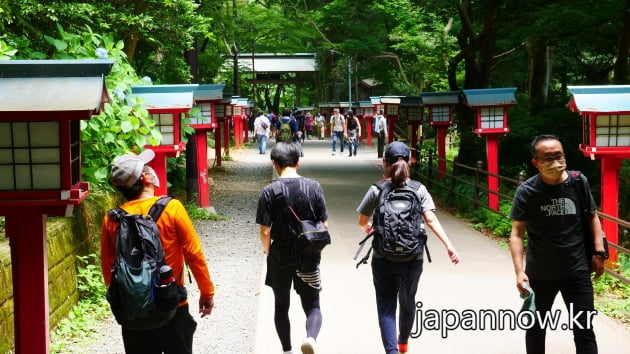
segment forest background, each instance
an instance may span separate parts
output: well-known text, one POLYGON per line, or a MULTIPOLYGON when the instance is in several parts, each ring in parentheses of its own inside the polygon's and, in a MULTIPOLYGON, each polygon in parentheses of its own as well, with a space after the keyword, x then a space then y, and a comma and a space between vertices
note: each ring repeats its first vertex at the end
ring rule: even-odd
MULTIPOLYGON (((557 134, 564 143, 569 167, 585 172, 594 188, 595 198, 599 200, 599 162, 586 159, 577 148, 581 140, 580 117, 567 108, 569 97, 567 85, 629 84, 630 0, 532 0, 528 1, 470 0, 332 0, 218 0, 202 1, 180 0, 114 0, 106 2, 93 0, 0 0, 0 59, 96 58, 105 55, 117 62, 106 82, 114 99, 100 116, 82 124, 84 174, 89 181, 106 189, 107 167, 112 158, 134 146, 158 143, 160 136, 140 105, 130 106, 123 101, 133 84, 224 83, 226 92, 250 98, 260 109, 277 111, 283 106, 315 105, 324 99, 320 82, 329 89, 330 101, 348 101, 346 86, 349 78, 355 87, 364 78, 378 83, 377 92, 382 95, 414 96, 422 92, 505 87, 517 87, 518 106, 510 110, 510 133, 500 140, 500 174, 513 177, 521 171, 535 173, 530 164, 529 141, 539 133, 557 134), (251 85, 252 73, 225 63, 245 53, 308 53, 316 53, 320 70, 314 79, 306 81, 299 96, 292 85, 266 84, 251 85)), ((474 115, 461 104, 456 111, 454 132, 459 144, 458 162, 471 165, 485 159, 484 141, 473 134, 474 115)), ((621 218, 630 219, 630 167, 624 160, 619 201, 621 218)), ((425 129, 427 136, 431 138, 432 129, 425 129)), ((286 73, 287 80, 296 74, 286 73)))
MULTIPOLYGON (((83 159, 86 178, 94 184, 106 185, 107 167, 113 157, 135 145, 155 144, 161 137, 139 104, 132 108, 122 100, 134 84, 224 83, 226 92, 250 98, 260 109, 277 111, 284 106, 314 105, 324 100, 321 87, 325 85, 330 101, 347 101, 348 74, 355 89, 359 81, 367 79, 377 83, 377 94, 411 96, 422 92, 505 87, 517 87, 518 106, 510 110, 509 121, 511 132, 500 140, 500 174, 514 178, 521 170, 532 176, 535 172, 530 164, 529 141, 539 133, 556 134, 564 142, 569 168, 583 171, 588 177, 599 201, 599 162, 586 159, 577 148, 581 140, 580 117, 567 109, 569 85, 629 84, 630 0, 532 0, 528 1, 470 0, 301 0, 114 0, 105 2, 94 0, 0 0, 0 59, 95 58, 104 54, 117 62, 106 82, 113 96, 120 99, 108 104, 103 114, 83 124, 83 159), (279 84, 251 84, 252 73, 225 63, 245 53, 316 53, 320 70, 316 77, 304 83, 299 96, 294 86, 279 84)), ((459 145, 458 162, 470 165, 485 160, 485 140, 473 135, 474 115, 462 105, 456 110, 454 131, 459 145)), ((624 160, 619 202, 621 218, 630 219, 630 167, 624 160)), ((433 129, 423 129, 430 139, 433 129)), ((290 79, 295 73, 286 73, 285 78, 290 79)))
MULTIPOLYGON (((421 92, 459 91, 465 89, 516 87, 518 104, 509 110, 510 133, 499 140, 499 174, 514 178, 522 171, 531 176, 535 173, 530 163, 529 145, 534 136, 542 133, 558 135, 564 144, 569 168, 583 171, 589 178, 596 200, 600 200, 600 162, 585 158, 577 148, 582 139, 580 116, 568 110, 569 95, 567 85, 628 85, 630 80, 630 0, 330 0, 0 0, 0 60, 31 59, 91 59, 107 57, 116 61, 111 73, 106 79, 112 100, 99 116, 82 122, 82 157, 84 178, 96 188, 108 189, 107 176, 111 160, 134 146, 158 143, 162 138, 140 103, 125 101, 132 85, 149 84, 217 83, 226 85, 224 91, 248 98, 266 111, 330 101, 349 101, 347 86, 350 80, 355 95, 360 81, 367 80, 376 83, 374 95, 418 96, 421 92), (252 73, 230 64, 239 56, 250 53, 315 53, 320 71, 304 83, 298 96, 293 85, 259 83, 251 86, 252 73)), ((453 132, 459 145, 457 162, 468 165, 485 160, 485 140, 473 135, 474 115, 461 104, 455 112, 453 132)), ((619 197, 619 217, 630 221, 630 163, 623 161, 619 197)), ((625 229, 620 235, 620 244, 630 247, 630 237, 625 229)), ((435 132, 427 126, 423 131, 428 141, 435 132)), ((285 73, 282 78, 292 80, 296 74, 285 73)))

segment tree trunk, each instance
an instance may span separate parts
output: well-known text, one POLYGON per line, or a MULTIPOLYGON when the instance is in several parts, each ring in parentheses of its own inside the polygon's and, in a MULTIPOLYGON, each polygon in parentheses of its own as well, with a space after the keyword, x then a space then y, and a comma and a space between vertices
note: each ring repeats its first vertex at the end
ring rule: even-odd
POLYGON ((619 48, 617 58, 614 67, 614 83, 618 85, 624 84, 628 84, 629 80, 629 71, 630 62, 629 58, 630 52, 630 0, 626 0, 623 22, 622 32, 620 36, 619 48))
POLYGON ((529 84, 530 106, 530 112, 534 114, 542 109, 547 103, 550 72, 549 53, 549 49, 545 42, 539 37, 530 37, 526 39, 526 45, 529 63, 529 84))
POLYGON ((184 52, 184 58, 187 64, 189 65, 192 78, 192 82, 190 83, 196 84, 200 84, 199 70, 198 53, 198 42, 196 36, 193 42, 193 48, 184 52))

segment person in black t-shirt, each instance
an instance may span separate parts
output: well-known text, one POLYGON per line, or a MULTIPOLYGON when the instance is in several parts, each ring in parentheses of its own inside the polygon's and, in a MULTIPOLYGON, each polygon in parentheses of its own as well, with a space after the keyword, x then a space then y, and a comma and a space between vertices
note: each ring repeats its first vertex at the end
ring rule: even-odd
POLYGON ((279 186, 286 202, 292 207, 299 218, 303 220, 321 221, 328 227, 327 221, 328 217, 323 190, 317 181, 300 176, 297 172, 299 165, 300 149, 295 143, 277 142, 272 149, 270 155, 274 167, 280 178, 264 188, 258 202, 256 221, 260 226, 260 236, 264 253, 267 254, 267 271, 265 283, 273 289, 275 301, 274 319, 276 330, 285 353, 292 353, 289 313, 291 283, 299 295, 306 317, 306 325, 307 337, 302 344, 301 348, 303 352, 313 353, 316 339, 321 328, 322 318, 319 303, 319 294, 321 287, 319 264, 322 255, 317 255, 316 259, 308 260, 310 264, 316 264, 316 270, 301 271, 295 256, 283 204, 274 194, 274 185, 279 186))
MULTIPOLYGON (((526 282, 534 292, 536 310, 542 319, 546 318, 546 313, 550 311, 557 293, 561 293, 567 307, 572 306, 574 315, 583 328, 574 323, 573 332, 577 353, 597 353, 597 343, 592 327, 591 317, 595 314, 592 283, 589 268, 594 269, 596 279, 603 273, 603 248, 601 225, 596 213, 596 205, 592 197, 586 178, 582 176, 586 195, 590 204, 587 208, 581 208, 579 195, 568 174, 562 145, 556 137, 551 135, 542 135, 535 138, 531 145, 532 163, 540 173, 528 179, 518 187, 511 210, 512 228, 509 245, 516 275, 517 288, 522 295, 527 293, 523 286, 526 282), (588 218, 596 253, 591 260, 586 259, 581 218, 588 218), (523 257, 525 230, 527 233, 526 266, 523 268, 523 257), (579 310, 584 312, 578 316, 579 310), (588 214, 582 211, 588 209, 588 214)), ((526 332, 526 343, 527 353, 544 354, 546 329, 537 321, 533 327, 526 332)))

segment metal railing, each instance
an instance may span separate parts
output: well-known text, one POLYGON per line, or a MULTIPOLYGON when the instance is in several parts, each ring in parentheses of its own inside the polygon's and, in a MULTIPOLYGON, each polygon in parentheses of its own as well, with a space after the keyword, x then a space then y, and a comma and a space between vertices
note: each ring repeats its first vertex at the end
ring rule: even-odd
MULTIPOLYGON (((483 208, 507 218, 507 214, 489 207, 487 201, 491 194, 496 195, 500 205, 502 201, 512 202, 517 186, 527 178, 523 172, 515 179, 491 173, 482 168, 483 163, 479 160, 475 167, 466 165, 438 157, 434 151, 411 149, 416 157, 416 162, 412 168, 413 178, 419 178, 429 189, 440 188, 446 192, 447 199, 451 202, 458 198, 471 202, 474 209, 483 208), (488 189, 487 180, 489 176, 497 178, 500 186, 499 191, 492 191, 488 189), (438 167, 441 161, 446 167, 444 171, 440 171, 438 167), (457 188, 462 186, 469 186, 466 188, 457 188), (465 191, 471 193, 466 195, 465 191)), ((598 217, 609 220, 617 224, 621 233, 627 234, 630 230, 630 222, 608 215, 598 211, 598 217)), ((630 285, 630 280, 622 275, 619 265, 607 262, 605 272, 630 285)), ((608 241, 609 247, 626 255, 630 255, 630 250, 612 242, 608 241)))

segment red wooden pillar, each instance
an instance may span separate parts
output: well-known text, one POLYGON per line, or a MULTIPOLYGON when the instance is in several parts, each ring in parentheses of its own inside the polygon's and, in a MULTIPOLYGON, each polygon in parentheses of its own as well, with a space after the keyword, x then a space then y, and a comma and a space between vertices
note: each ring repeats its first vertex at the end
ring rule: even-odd
POLYGON ((388 127, 388 131, 387 129, 388 137, 388 144, 393 142, 394 141, 395 131, 395 124, 398 117, 394 116, 389 116, 387 117, 388 127))
POLYGON ((372 146, 373 120, 374 119, 371 115, 370 117, 365 117, 366 121, 366 132, 367 146, 370 147, 372 146))
MULTIPOLYGON (((616 218, 618 217, 618 200, 619 180, 622 160, 613 155, 605 155, 601 160, 601 208, 602 212, 616 218)), ((614 221, 604 218, 602 221, 602 228, 606 235, 606 239, 618 245, 618 225, 614 221)), ((609 261, 614 263, 617 259, 617 252, 614 248, 610 248, 610 254, 609 261)))
POLYGON ((488 184, 488 207, 493 210, 499 210, 499 199, 497 194, 495 194, 498 190, 499 183, 498 182, 498 178, 489 174, 498 174, 498 135, 488 135, 486 138, 487 164, 488 163, 487 169, 489 173, 487 178, 488 184))
POLYGON ((437 136, 438 158, 439 156, 438 165, 438 172, 439 170, 438 177, 441 179, 445 177, 446 167, 446 141, 447 127, 437 127, 437 136))
POLYGON ((232 117, 226 117, 224 121, 223 128, 224 147, 226 156, 229 156, 230 144, 230 130, 231 132, 230 125, 230 121, 232 121, 232 117))
POLYGON ((197 173, 198 187, 198 203, 200 207, 205 208, 210 206, 208 175, 207 166, 208 162, 207 151, 207 130, 200 130, 195 133, 194 137, 196 141, 197 152, 196 156, 198 169, 197 173))
POLYGON ((14 318, 15 341, 16 353, 49 353, 49 314, 46 227, 46 215, 38 207, 18 208, 21 210, 15 214, 6 216, 6 231, 10 241, 13 284, 14 318))
POLYGON ((155 153, 155 157, 149 164, 155 171, 158 178, 160 182, 160 186, 155 189, 155 194, 159 196, 167 195, 167 155, 165 152, 157 150, 155 153))
POLYGON ((216 166, 221 166, 221 162, 222 158, 221 156, 222 152, 222 137, 221 135, 222 127, 224 124, 224 119, 219 119, 217 123, 217 126, 215 130, 215 158, 216 166))

